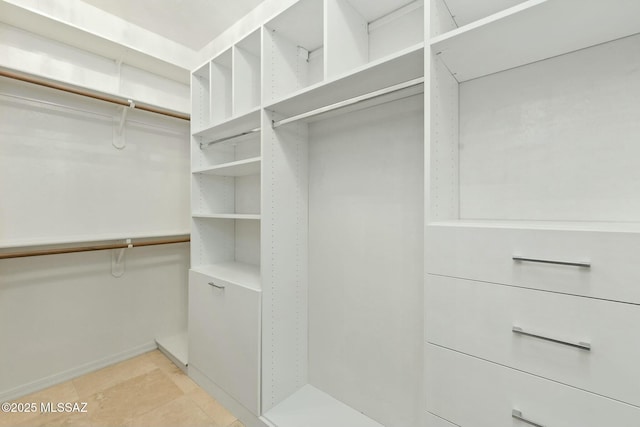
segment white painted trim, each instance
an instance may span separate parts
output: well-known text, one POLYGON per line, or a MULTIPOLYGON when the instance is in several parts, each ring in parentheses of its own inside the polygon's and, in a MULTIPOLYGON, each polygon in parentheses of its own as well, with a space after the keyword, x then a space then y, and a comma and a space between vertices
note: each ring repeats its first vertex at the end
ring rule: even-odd
POLYGON ((188 375, 202 388, 241 421, 247 427, 275 427, 272 423, 267 424, 263 418, 255 415, 236 400, 220 388, 203 373, 193 366, 188 366, 188 375))
POLYGON ((65 382, 83 375, 120 362, 153 350, 157 348, 155 341, 150 342, 104 358, 78 366, 72 369, 58 373, 24 385, 5 391, 0 392, 0 402, 9 401, 34 392, 65 382))

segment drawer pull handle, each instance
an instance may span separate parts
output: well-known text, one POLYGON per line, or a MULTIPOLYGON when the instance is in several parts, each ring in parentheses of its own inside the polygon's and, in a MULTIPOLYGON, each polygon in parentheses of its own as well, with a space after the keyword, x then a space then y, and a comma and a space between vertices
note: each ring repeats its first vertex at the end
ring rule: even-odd
POLYGON ((512 416, 513 418, 533 426, 538 427, 545 427, 544 425, 537 423, 523 417, 522 412, 518 410, 514 409, 512 411, 512 416))
POLYGON ((591 351, 591 343, 581 342, 576 343, 567 341, 560 340, 528 332, 524 331, 521 327, 513 326, 512 331, 517 334, 531 337, 540 339, 569 346, 587 351, 591 351))
POLYGON ((216 288, 221 289, 225 289, 225 286, 221 285, 218 285, 213 282, 208 282, 208 286, 209 285, 216 288))
POLYGON ((588 262, 575 262, 559 261, 542 259, 530 258, 523 257, 514 255, 512 258, 514 261, 521 262, 526 262, 539 263, 559 265, 567 266, 571 266, 583 268, 590 268, 591 264, 588 262))

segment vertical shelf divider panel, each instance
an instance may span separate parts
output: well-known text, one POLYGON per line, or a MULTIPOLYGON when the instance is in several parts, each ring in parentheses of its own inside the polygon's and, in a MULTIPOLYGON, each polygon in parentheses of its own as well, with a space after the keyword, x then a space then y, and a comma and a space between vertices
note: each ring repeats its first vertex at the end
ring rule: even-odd
POLYGON ((211 111, 212 123, 217 124, 232 116, 232 80, 233 76, 232 72, 233 54, 232 49, 228 49, 211 61, 211 111))
POLYGON ((263 74, 263 102, 269 102, 289 95, 301 89, 324 80, 324 57, 323 0, 301 0, 267 23, 264 27, 263 55, 264 61, 263 74))
POLYGON ((373 61, 393 54, 424 41, 424 27, 423 23, 424 7, 424 0, 399 0, 383 2, 374 2, 363 0, 326 0, 326 68, 327 80, 373 61))
POLYGON ((211 119, 211 107, 210 64, 207 63, 192 73, 191 81, 192 103, 192 116, 191 121, 192 133, 209 126, 211 119))
POLYGON ((430 93, 430 109, 431 114, 430 141, 431 152, 429 170, 432 176, 429 201, 430 208, 427 212, 430 220, 451 220, 459 218, 459 137, 458 133, 459 123, 459 84, 433 51, 428 51, 425 56, 429 58, 430 82, 430 93))
POLYGON ((259 28, 234 46, 233 55, 233 116, 235 117, 248 112, 260 106, 261 94, 260 76, 261 66, 261 31, 259 28))
POLYGON ((276 114, 265 110, 262 117, 263 171, 262 253, 263 296, 262 409, 265 413, 308 383, 307 350, 308 236, 308 126, 302 122, 275 129, 271 126, 272 120, 281 119, 276 114))

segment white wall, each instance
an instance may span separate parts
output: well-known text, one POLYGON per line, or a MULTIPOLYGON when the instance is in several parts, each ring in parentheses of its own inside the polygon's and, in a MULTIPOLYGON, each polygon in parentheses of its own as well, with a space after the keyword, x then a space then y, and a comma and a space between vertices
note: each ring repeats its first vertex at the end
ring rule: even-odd
POLYGON ((423 306, 423 96, 413 97, 310 124, 309 152, 309 383, 388 427, 419 426, 421 407, 423 306))
POLYGON ((34 242, 91 239, 99 240, 110 236, 161 235, 189 233, 189 177, 188 124, 184 121, 144 112, 130 112, 123 128, 124 149, 120 150, 112 146, 119 124, 121 107, 54 90, 1 78, 0 83, 0 240, 0 247, 34 242))
MULTIPOLYGON (((128 237, 136 234, 189 233, 189 153, 188 122, 139 111, 129 113, 125 131, 126 149, 118 150, 111 145, 122 107, 0 78, 0 252, 15 251, 1 248, 27 241, 58 241, 81 235, 88 239, 93 234, 128 237)), ((111 276, 111 251, 4 260, 0 260, 0 401, 11 399, 154 348, 154 340, 186 330, 187 290, 188 244, 127 249, 125 274, 119 278, 111 276)), ((110 60, 0 23, 0 66, 14 68, 179 110, 189 111, 189 86, 137 69, 123 67, 122 79, 118 78, 116 64, 110 60)))
POLYGON ((174 334, 186 329, 187 275, 189 260, 188 244, 127 249, 125 274, 119 278, 111 276, 111 251, 106 251, 5 260, 0 261, 0 401, 6 401, 151 349, 155 347, 155 338, 174 334))

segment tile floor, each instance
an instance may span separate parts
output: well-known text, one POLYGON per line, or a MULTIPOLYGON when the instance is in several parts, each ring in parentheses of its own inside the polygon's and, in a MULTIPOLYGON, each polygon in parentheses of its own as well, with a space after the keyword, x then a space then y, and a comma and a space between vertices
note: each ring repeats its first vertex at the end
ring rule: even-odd
POLYGON ((244 427, 242 423, 197 385, 161 353, 156 350, 117 364, 15 400, 14 402, 36 403, 38 408, 36 413, 0 413, 0 427, 82 426, 89 427, 244 427), (66 403, 87 402, 86 413, 39 413, 40 402, 66 403))

